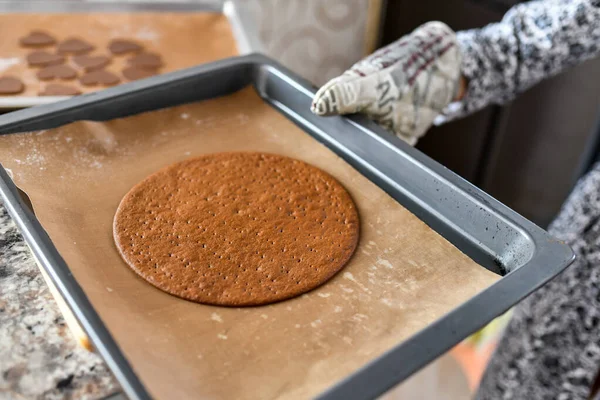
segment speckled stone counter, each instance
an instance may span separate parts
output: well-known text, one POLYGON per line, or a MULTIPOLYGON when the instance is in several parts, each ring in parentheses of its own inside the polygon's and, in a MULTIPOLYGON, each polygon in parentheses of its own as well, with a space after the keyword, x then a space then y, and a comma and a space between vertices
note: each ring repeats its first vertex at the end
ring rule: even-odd
POLYGON ((118 391, 118 386, 99 356, 79 347, 71 335, 27 246, 1 203, 0 204, 0 400, 11 399, 98 399, 118 391))

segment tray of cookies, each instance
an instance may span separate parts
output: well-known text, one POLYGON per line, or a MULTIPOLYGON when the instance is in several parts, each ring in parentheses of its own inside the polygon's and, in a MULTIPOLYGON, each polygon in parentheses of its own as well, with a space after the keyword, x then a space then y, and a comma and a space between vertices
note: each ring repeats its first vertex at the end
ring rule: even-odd
POLYGON ((309 111, 314 87, 263 55, 247 55, 153 77, 60 102, 0 116, 0 194, 35 255, 85 331, 95 350, 104 358, 129 398, 282 398, 364 399, 382 394, 503 312, 562 271, 574 259, 571 249, 513 211, 361 116, 320 118, 309 111))
POLYGON ((124 2, 20 1, 16 2, 0 2, 0 29, 3 39, 0 44, 0 108, 19 108, 48 103, 83 93, 87 93, 111 86, 244 53, 253 41, 251 22, 244 26, 244 18, 239 18, 239 5, 236 1, 222 2, 165 3, 124 2))

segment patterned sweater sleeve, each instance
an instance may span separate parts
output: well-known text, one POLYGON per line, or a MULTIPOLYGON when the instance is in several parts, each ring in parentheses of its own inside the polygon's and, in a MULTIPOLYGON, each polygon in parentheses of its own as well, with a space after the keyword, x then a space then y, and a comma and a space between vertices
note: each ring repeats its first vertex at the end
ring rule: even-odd
POLYGON ((536 0, 513 7, 499 23, 491 24, 483 28, 458 32, 457 36, 462 52, 462 72, 468 83, 466 93, 462 100, 450 104, 435 122, 437 124, 467 115, 479 110, 490 104, 502 104, 511 100, 517 95, 545 78, 555 75, 600 53, 600 0, 536 0))

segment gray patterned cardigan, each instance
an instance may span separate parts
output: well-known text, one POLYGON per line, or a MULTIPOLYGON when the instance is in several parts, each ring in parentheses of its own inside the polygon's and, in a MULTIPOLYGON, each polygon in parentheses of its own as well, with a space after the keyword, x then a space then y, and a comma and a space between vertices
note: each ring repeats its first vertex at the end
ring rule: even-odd
POLYGON ((461 102, 453 103, 447 107, 442 117, 436 123, 444 122, 473 113, 490 104, 502 104, 513 99, 517 95, 544 79, 557 74, 600 53, 600 0, 538 0, 517 5, 508 12, 501 22, 489 25, 483 28, 458 32, 457 36, 463 54, 462 72, 468 83, 467 93, 461 102))
MULTIPOLYGON (((577 260, 565 272, 521 303, 517 308, 484 376, 477 395, 478 399, 587 399, 600 365, 600 165, 596 165, 590 173, 580 181, 550 229, 552 234, 569 243, 577 253, 577 260)), ((463 54, 462 72, 468 81, 467 93, 461 101, 448 106, 439 122, 451 120, 474 112, 490 104, 503 104, 541 80, 600 54, 600 0, 540 0, 517 5, 508 12, 501 22, 478 29, 459 32, 458 38, 463 54)))

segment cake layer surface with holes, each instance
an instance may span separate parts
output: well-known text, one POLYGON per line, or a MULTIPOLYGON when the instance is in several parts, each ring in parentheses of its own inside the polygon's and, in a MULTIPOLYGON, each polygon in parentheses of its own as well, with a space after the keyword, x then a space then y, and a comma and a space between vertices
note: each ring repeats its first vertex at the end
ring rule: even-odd
POLYGON ((298 160, 266 153, 237 152, 211 154, 181 162, 162 169, 135 186, 121 201, 114 220, 114 238, 120 253, 127 264, 146 281, 168 293, 200 303, 231 306, 245 306, 266 304, 294 297, 321 285, 338 272, 352 256, 359 239, 359 220, 356 208, 349 194, 335 178, 317 168, 298 160))

